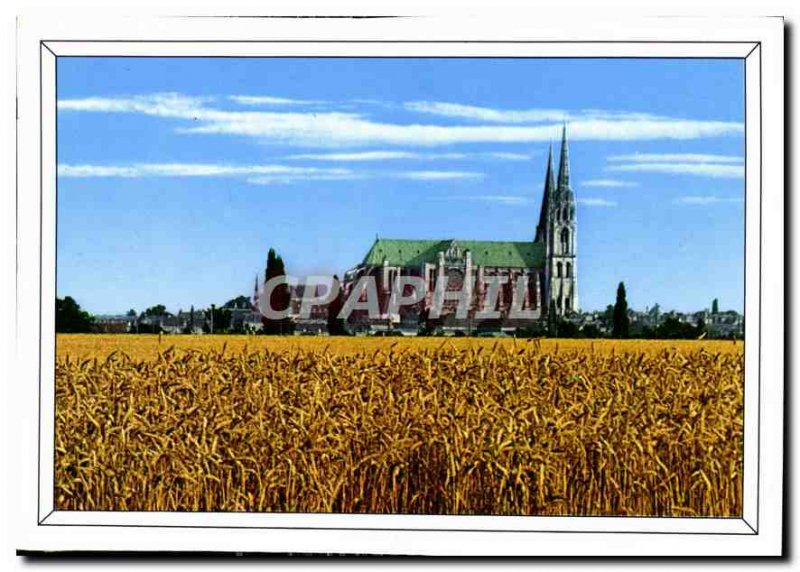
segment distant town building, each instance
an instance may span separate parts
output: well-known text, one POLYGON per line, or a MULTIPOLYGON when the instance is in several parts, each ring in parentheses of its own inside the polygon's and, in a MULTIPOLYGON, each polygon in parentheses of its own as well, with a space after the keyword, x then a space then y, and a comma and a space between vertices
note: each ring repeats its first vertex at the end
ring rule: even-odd
POLYGON ((732 335, 740 336, 744 336, 744 316, 732 310, 708 314, 706 321, 706 325, 710 334, 714 337, 728 337, 732 335))
POLYGON ((135 318, 125 315, 97 315, 95 318, 95 326, 98 332, 103 333, 126 333, 131 331, 135 318))

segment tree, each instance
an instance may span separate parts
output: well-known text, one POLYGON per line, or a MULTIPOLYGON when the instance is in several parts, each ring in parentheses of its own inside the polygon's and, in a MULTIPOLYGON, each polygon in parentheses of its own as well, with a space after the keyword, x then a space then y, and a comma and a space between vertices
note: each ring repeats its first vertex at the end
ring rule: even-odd
POLYGON ((585 324, 581 329, 581 335, 585 338, 603 338, 602 333, 598 327, 594 324, 585 324))
POLYGON ((556 313, 556 308, 555 301, 551 299, 550 302, 547 317, 547 328, 549 336, 554 337, 558 335, 558 317, 556 313))
POLYGON ((518 338, 530 338, 541 337, 545 335, 546 333, 545 329, 543 328, 541 324, 536 323, 531 325, 518 327, 515 331, 514 336, 518 338))
POLYGON ((71 296, 67 296, 63 299, 56 298, 56 332, 63 333, 84 333, 94 331, 94 318, 87 312, 82 310, 77 302, 71 296))
POLYGON ((127 317, 131 317, 135 318, 137 315, 137 311, 136 313, 135 309, 130 309, 126 314, 127 317))
POLYGON ((345 319, 339 318, 339 314, 344 304, 344 294, 340 287, 338 276, 334 274, 332 286, 337 292, 336 298, 329 303, 327 309, 327 326, 329 335, 348 335, 345 326, 345 319))
MULTIPOLYGON (((284 312, 290 308, 291 298, 291 294, 288 282, 284 281, 278 284, 271 292, 269 301, 270 307, 274 312, 284 312)), ((291 325, 289 316, 279 319, 272 319, 262 316, 262 321, 264 328, 264 333, 268 335, 281 335, 291 333, 291 325)), ((269 282, 272 278, 283 277, 286 275, 284 263, 281 257, 276 254, 274 249, 270 248, 268 254, 267 267, 265 273, 265 282, 269 282)))
POLYGON ((614 304, 608 304, 603 314, 602 319, 603 324, 606 330, 611 329, 613 324, 614 308, 614 304))
POLYGON ((136 322, 136 333, 160 333, 163 331, 161 324, 164 317, 173 316, 168 312, 163 304, 158 304, 148 308, 140 314, 136 322))
POLYGON ((697 337, 699 330, 690 324, 681 321, 674 317, 668 317, 656 330, 656 337, 663 339, 693 339, 697 337))
POLYGON ((211 326, 210 330, 213 329, 210 333, 218 334, 227 332, 230 328, 232 315, 230 309, 225 307, 218 308, 215 304, 211 304, 208 314, 211 326))
POLYGON ((642 339, 655 339, 659 337, 657 332, 658 328, 654 329, 653 327, 647 326, 643 326, 640 332, 638 337, 642 339))
POLYGON ((244 308, 246 309, 251 307, 252 303, 251 299, 246 296, 241 295, 230 300, 223 305, 223 308, 229 308, 227 309, 238 308, 244 308))
POLYGON ((624 282, 620 282, 617 291, 616 301, 613 310, 613 324, 612 337, 617 338, 628 338, 629 328, 628 306, 626 298, 626 292, 624 282))
POLYGON ((712 306, 711 311, 712 315, 715 315, 719 313, 719 308, 718 299, 714 298, 712 302, 712 306))
POLYGON ((149 317, 159 317, 172 315, 166 311, 166 307, 162 304, 159 304, 148 308, 144 312, 144 316, 149 317))
POLYGON ((557 330, 559 337, 564 338, 575 338, 579 337, 580 331, 578 326, 574 323, 568 320, 563 319, 558 321, 557 330))

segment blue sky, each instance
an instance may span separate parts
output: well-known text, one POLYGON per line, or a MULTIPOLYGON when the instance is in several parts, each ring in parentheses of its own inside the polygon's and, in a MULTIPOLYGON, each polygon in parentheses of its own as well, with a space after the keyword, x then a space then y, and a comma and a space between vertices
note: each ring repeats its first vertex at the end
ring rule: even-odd
POLYGON ((663 309, 693 310, 708 307, 715 296, 723 309, 743 310, 744 187, 743 60, 562 59, 256 58, 62 58, 58 58, 58 296, 70 295, 92 313, 117 313, 163 303, 172 311, 215 304, 252 291, 255 273, 262 272, 268 248, 276 247, 291 274, 340 273, 360 262, 377 235, 388 238, 532 239, 538 216, 548 146, 566 120, 569 128, 572 184, 578 201, 578 273, 581 309, 601 309, 613 301, 618 281, 625 281, 630 305, 639 309, 659 303, 663 309))

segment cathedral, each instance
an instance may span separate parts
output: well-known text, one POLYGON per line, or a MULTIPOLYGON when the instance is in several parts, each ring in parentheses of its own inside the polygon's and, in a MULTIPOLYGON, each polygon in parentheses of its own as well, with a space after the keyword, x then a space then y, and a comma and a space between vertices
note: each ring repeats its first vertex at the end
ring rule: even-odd
POLYGON ((371 276, 375 280, 381 312, 381 320, 370 319, 364 311, 355 311, 348 320, 351 327, 414 327, 429 320, 437 284, 446 284, 446 291, 462 291, 469 306, 466 316, 456 314, 457 301, 449 300, 437 309, 437 325, 456 330, 479 328, 481 312, 489 304, 499 317, 491 321, 502 328, 524 327, 553 316, 564 317, 578 310, 578 298, 576 256, 576 218, 575 197, 570 185, 570 171, 566 127, 564 127, 557 175, 554 170, 552 145, 549 152, 539 219, 531 241, 481 241, 456 239, 426 240, 377 238, 361 263, 345 273, 342 289, 347 296, 362 277, 371 276), (425 296, 415 304, 401 308, 394 316, 388 312, 392 286, 400 275, 421 278, 425 285, 425 296), (523 310, 525 318, 518 318, 513 309, 523 310), (498 283, 493 292, 491 283, 498 283))

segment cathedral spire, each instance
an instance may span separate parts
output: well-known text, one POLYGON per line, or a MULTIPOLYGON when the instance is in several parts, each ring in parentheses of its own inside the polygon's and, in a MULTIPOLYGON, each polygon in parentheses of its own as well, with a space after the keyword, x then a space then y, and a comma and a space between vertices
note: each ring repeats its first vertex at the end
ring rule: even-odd
POLYGON ((562 130, 562 139, 560 157, 558 179, 558 191, 566 190, 570 188, 569 177, 570 179, 569 170, 569 158, 566 123, 565 123, 562 130))
POLYGON ((552 196, 555 191, 555 179, 553 165, 553 152, 551 143, 549 150, 544 189, 541 206, 539 222, 536 229, 535 242, 545 241, 546 236, 547 226, 550 204, 552 196))

